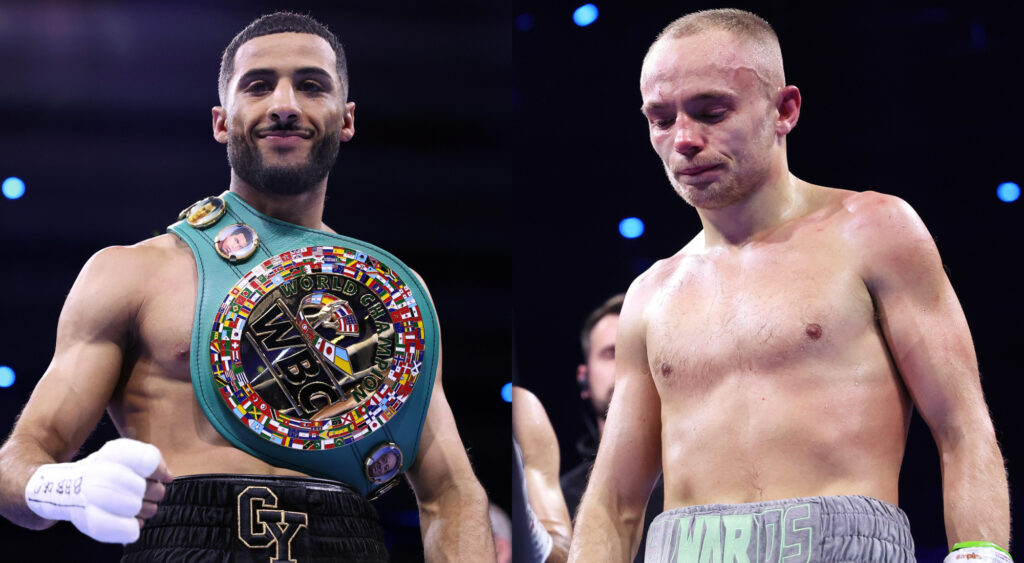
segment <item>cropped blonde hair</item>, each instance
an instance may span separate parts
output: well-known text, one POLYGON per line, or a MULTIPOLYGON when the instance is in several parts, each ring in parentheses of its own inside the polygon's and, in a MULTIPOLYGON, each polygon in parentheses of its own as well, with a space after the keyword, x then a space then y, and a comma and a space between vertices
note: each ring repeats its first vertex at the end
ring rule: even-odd
POLYGON ((767 21, 753 13, 737 9, 725 8, 699 11, 688 14, 673 21, 660 32, 648 51, 648 55, 662 39, 675 39, 693 36, 711 30, 719 30, 729 32, 734 37, 743 41, 750 47, 757 61, 758 73, 769 86, 780 87, 785 86, 785 77, 780 43, 774 30, 767 21))

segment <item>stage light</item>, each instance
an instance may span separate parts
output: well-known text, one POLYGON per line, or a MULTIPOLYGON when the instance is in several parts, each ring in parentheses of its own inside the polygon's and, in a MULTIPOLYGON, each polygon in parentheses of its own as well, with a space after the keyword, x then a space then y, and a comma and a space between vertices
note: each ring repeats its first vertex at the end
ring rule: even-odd
POLYGON ((532 30, 534 25, 534 15, 525 13, 521 14, 515 18, 515 24, 517 29, 524 32, 532 30))
POLYGON ((0 388, 4 388, 9 387, 14 384, 15 378, 15 373, 13 369, 7 366, 0 366, 0 388))
POLYGON ((2 182, 2 194, 8 199, 14 200, 23 196, 25 192, 25 185, 24 181, 16 177, 9 177, 2 182))
POLYGON ((577 8, 573 14, 573 20, 576 25, 582 27, 590 25, 598 18, 599 12, 597 6, 591 3, 587 3, 577 8))
POLYGON ((500 393, 503 400, 510 403, 512 402, 512 388, 513 386, 511 382, 510 382, 503 385, 500 393))
POLYGON ((629 218, 622 219, 619 224, 619 231, 622 236, 629 239, 634 239, 640 237, 646 228, 642 220, 636 217, 627 217, 629 218))
POLYGON ((1014 202, 1020 197, 1021 191, 1019 185, 1013 182, 1004 182, 999 185, 997 189, 997 195, 1000 200, 1004 202, 1014 202))

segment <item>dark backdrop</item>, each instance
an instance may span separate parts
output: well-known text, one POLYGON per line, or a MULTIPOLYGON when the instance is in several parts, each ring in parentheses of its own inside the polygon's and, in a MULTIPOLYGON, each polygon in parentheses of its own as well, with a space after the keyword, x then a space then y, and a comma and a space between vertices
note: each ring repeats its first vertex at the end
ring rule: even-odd
MULTIPOLYGON (((0 246, 5 257, 0 284, 5 317, 0 342, 0 363, 16 369, 18 382, 0 392, 0 433, 6 434, 53 351, 54 326, 64 298, 83 262, 100 247, 135 242, 159 232, 189 203, 227 188, 228 169, 223 147, 211 138, 209 108, 216 104, 216 76, 220 53, 234 33, 259 14, 285 7, 310 12, 339 34, 348 52, 357 131, 332 174, 325 218, 336 230, 386 247, 422 274, 433 292, 444 331, 446 391, 476 470, 494 502, 507 507, 509 494, 508 406, 497 393, 514 373, 542 399, 560 436, 564 469, 579 461, 572 444, 583 431, 573 376, 579 360, 577 329, 585 314, 656 260, 672 254, 700 229, 697 216, 671 189, 648 142, 637 86, 642 54, 661 27, 682 13, 715 5, 699 2, 618 1, 598 4, 602 14, 590 28, 575 27, 569 17, 577 4, 560 0, 336 2, 87 2, 15 0, 0 4, 0 177, 20 176, 29 187, 22 200, 0 200, 0 246), (640 239, 626 241, 615 230, 621 217, 643 217, 648 229, 640 239), (384 228, 376 219, 382 210, 398 224, 384 228), (533 16, 528 30, 515 26, 521 14, 533 16)), ((812 183, 893 193, 911 202, 931 229, 965 309, 978 349, 983 381, 1012 476, 1022 453, 1011 409, 1019 297, 1020 206, 995 199, 998 182, 1023 179, 1016 136, 1023 123, 1019 99, 1022 46, 1017 27, 1024 10, 997 2, 884 4, 876 1, 838 7, 779 0, 731 4, 759 12, 775 26, 782 40, 788 81, 802 88, 802 119, 788 142, 792 171, 812 183)), ((937 454, 926 427, 915 420, 903 472, 900 500, 910 516, 923 560, 940 560, 944 553, 937 454)), ((67 524, 33 534, 1 521, 0 539, 24 560, 51 560, 56 553, 115 558, 118 551, 83 538, 67 524)), ((396 562, 419 559, 412 496, 405 487, 380 503, 396 562)), ((89 451, 115 435, 106 421, 86 446, 89 451)))

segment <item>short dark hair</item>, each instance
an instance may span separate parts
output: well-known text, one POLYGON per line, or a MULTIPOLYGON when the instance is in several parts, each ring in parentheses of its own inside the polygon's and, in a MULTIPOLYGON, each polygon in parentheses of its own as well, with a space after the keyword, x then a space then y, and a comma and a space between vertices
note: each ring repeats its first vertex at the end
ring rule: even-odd
POLYGON ((589 359, 590 345, 590 337, 593 330, 597 323, 606 316, 620 314, 625 294, 617 294, 607 300, 601 305, 590 313, 584 321, 581 331, 581 344, 585 363, 589 359))
POLYGON ((234 58, 240 46, 252 39, 267 35, 290 32, 313 34, 325 39, 336 54, 336 70, 341 86, 342 99, 347 101, 348 85, 347 60, 342 46, 335 35, 323 24, 307 15, 283 11, 262 16, 252 22, 235 36, 224 51, 222 55, 218 81, 218 91, 222 104, 225 100, 228 85, 234 73, 234 58))
POLYGON ((254 239, 254 233, 251 229, 247 228, 241 228, 237 230, 242 233, 247 245, 252 244, 254 239))

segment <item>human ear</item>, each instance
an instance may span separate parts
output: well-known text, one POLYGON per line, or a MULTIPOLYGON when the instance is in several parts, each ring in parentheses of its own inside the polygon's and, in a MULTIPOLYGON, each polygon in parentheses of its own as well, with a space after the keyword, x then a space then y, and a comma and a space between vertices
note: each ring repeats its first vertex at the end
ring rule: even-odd
POLYGON ((796 86, 790 85, 781 89, 776 98, 776 107, 778 111, 778 116, 775 127, 776 133, 780 136, 784 136, 791 132, 795 127, 799 119, 801 103, 801 96, 799 90, 796 86))
POLYGON ((341 142, 347 142, 353 138, 355 130, 354 122, 355 102, 347 102, 344 107, 340 137, 341 142))
POLYGON ((580 364, 577 368, 576 380, 580 391, 580 398, 586 400, 590 399, 590 391, 588 381, 589 375, 586 364, 580 364))
POLYGON ((228 140, 228 135, 226 123, 226 110, 221 106, 216 106, 211 109, 212 117, 212 122, 213 136, 219 143, 226 144, 228 140))

